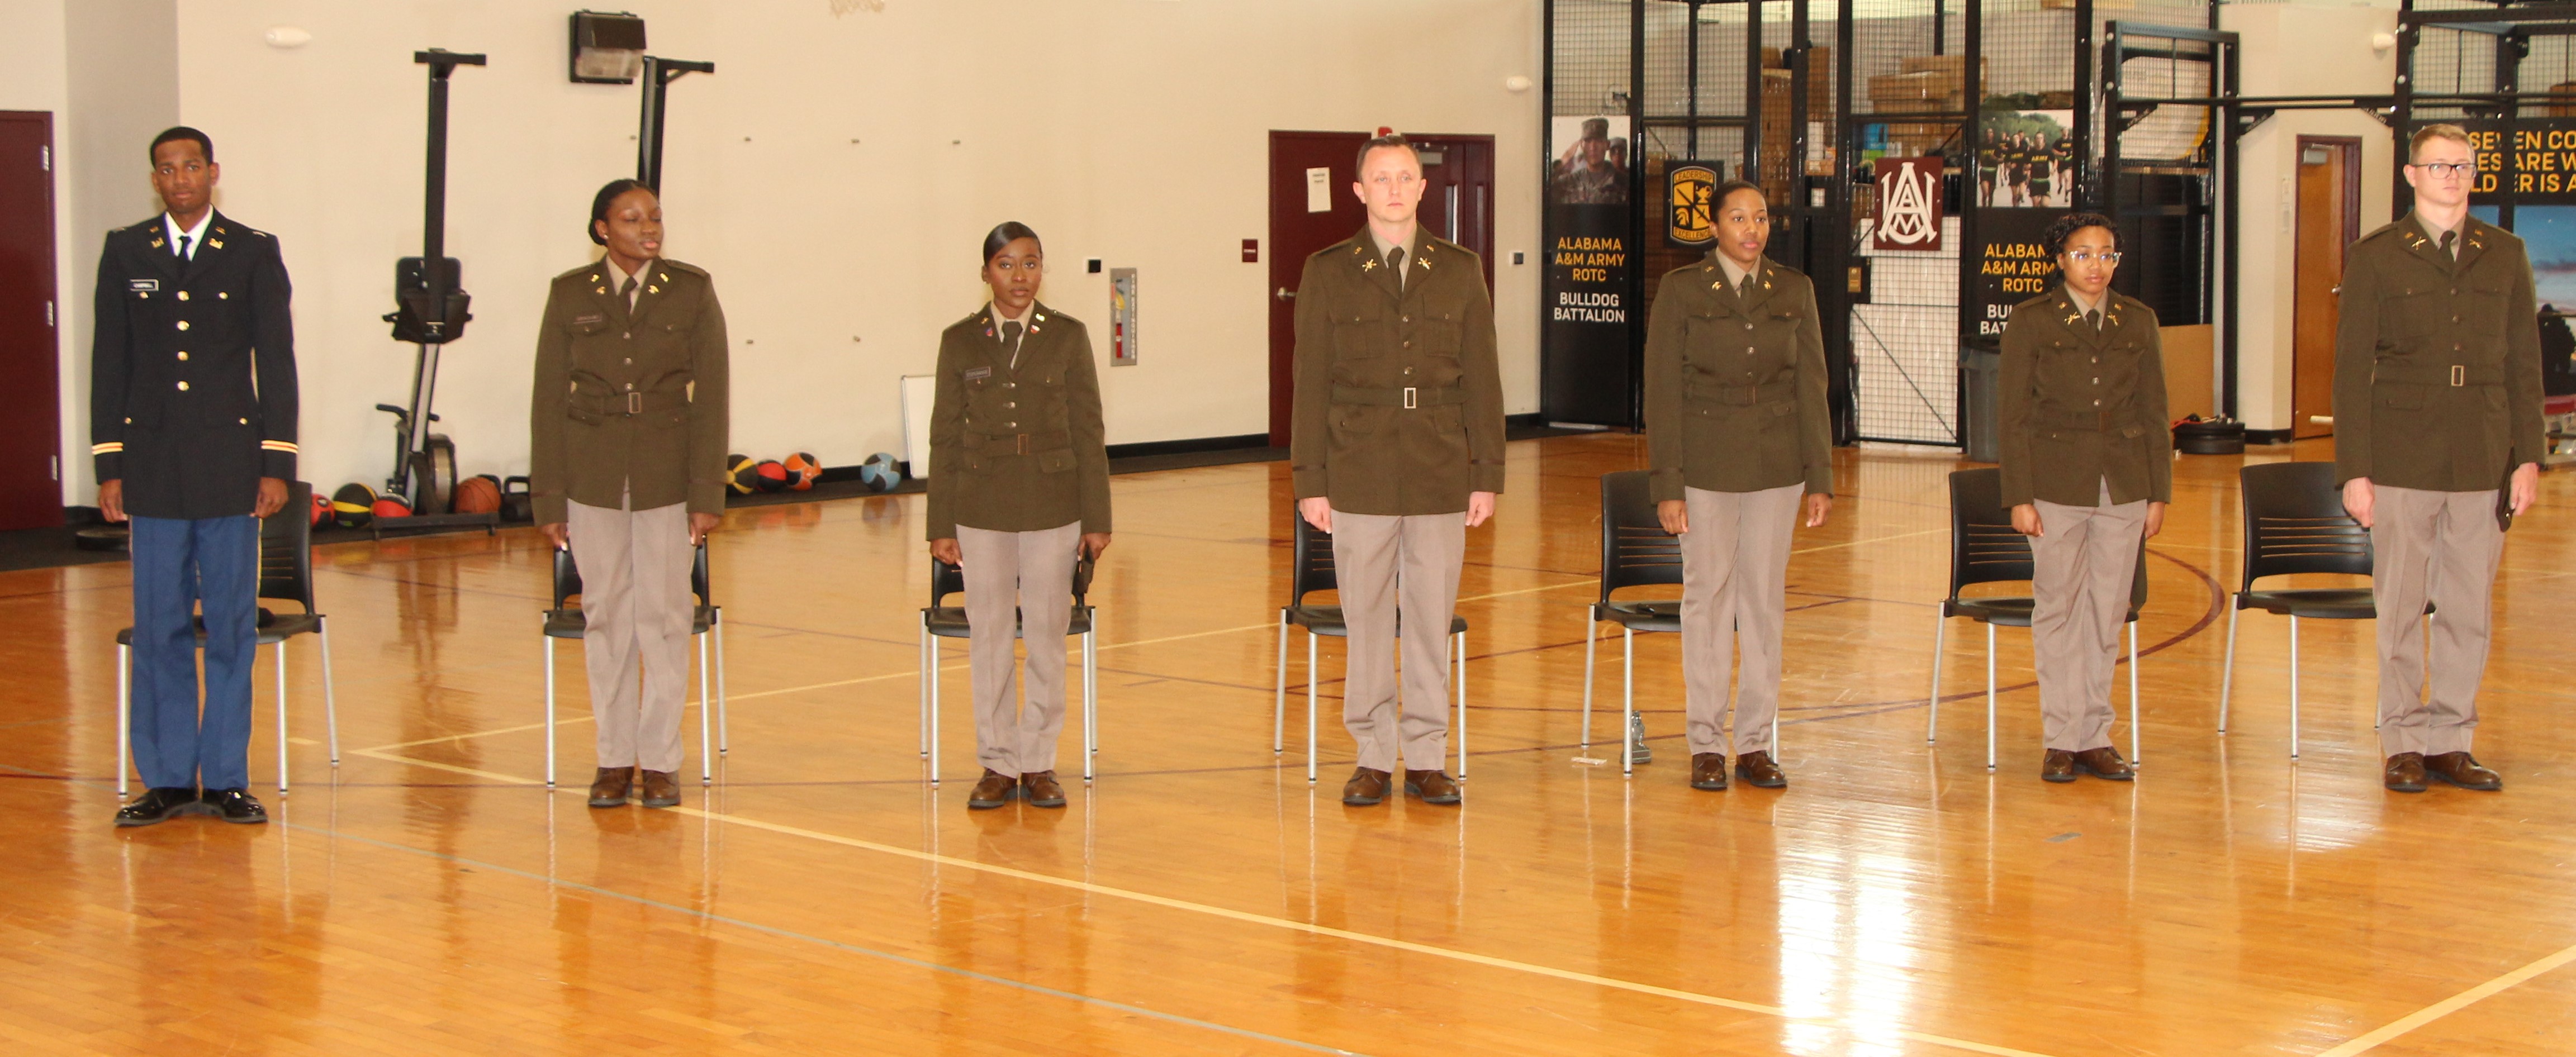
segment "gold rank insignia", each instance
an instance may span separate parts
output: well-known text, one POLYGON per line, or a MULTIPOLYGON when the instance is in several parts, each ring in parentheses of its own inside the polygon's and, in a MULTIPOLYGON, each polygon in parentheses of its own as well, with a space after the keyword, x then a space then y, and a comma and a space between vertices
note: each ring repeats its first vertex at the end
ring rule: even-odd
POLYGON ((658 273, 659 281, 666 282, 670 281, 669 277, 667 273, 658 273))
POLYGON ((597 282, 601 280, 601 276, 597 274, 589 275, 589 280, 593 282, 597 282))
POLYGON ((1033 318, 1035 322, 1043 322, 1048 318, 1042 313, 1036 313, 1033 318))
POLYGON ((604 295, 609 292, 606 287, 602 286, 595 289, 595 293, 604 295))
POLYGON ((166 244, 164 239, 156 237, 150 244, 152 248, 163 248, 166 244))
POLYGON ((215 249, 223 249, 224 243, 220 240, 209 240, 207 245, 215 249))
POLYGON ((658 293, 658 285, 648 285, 645 292, 649 293, 658 293))

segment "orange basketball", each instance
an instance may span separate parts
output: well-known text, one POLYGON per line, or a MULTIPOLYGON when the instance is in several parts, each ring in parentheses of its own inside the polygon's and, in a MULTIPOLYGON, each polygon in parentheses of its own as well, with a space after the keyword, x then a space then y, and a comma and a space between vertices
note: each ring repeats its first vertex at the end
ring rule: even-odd
POLYGON ((501 493, 497 481, 489 475, 480 475, 458 482, 451 499, 451 506, 455 512, 476 514, 497 512, 501 505, 501 493))

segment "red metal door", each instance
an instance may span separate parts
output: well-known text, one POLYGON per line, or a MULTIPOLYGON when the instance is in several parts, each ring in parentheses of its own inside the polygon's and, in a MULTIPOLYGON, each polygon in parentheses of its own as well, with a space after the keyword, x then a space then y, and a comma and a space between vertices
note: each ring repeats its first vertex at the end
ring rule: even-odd
POLYGON ((51 117, 50 113, 0 111, 0 375, 11 383, 0 387, 0 530, 63 525, 63 497, 61 488, 57 306, 51 154, 51 117))

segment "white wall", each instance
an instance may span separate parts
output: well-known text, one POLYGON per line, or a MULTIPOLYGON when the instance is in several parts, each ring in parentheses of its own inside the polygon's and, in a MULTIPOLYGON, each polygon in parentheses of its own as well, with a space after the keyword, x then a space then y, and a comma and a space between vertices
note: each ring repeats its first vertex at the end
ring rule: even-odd
MULTIPOLYGON (((938 330, 981 305, 975 245, 994 222, 1022 219, 1047 239, 1051 278, 1041 297, 1097 327, 1106 318, 1107 277, 1082 274, 1082 258, 1140 268, 1142 365, 1103 369, 1111 444, 1255 433, 1267 430, 1267 265, 1239 263, 1239 240, 1267 237, 1267 132, 1272 129, 1402 130, 1494 134, 1497 144, 1497 303, 1508 411, 1536 410, 1536 265, 1510 266, 1510 250, 1536 251, 1538 93, 1505 91, 1506 76, 1538 72, 1538 5, 1522 0, 1305 0, 1291 5, 1202 0, 889 0, 883 12, 833 17, 825 0, 722 5, 711 0, 643 0, 653 53, 717 63, 671 88, 665 187, 671 254, 714 273, 734 338, 733 449, 769 457, 810 449, 835 466, 901 447, 897 377, 931 369, 938 330)), ((491 66, 454 77, 448 251, 462 260, 477 319, 445 357, 438 405, 467 472, 525 472, 530 360, 547 277, 596 257, 581 231, 595 187, 632 171, 638 88, 566 82, 566 6, 498 0, 244 0, 178 9, 180 113, 215 137, 225 169, 219 208, 280 238, 294 279, 303 393, 304 476, 322 487, 381 479, 390 468, 389 420, 371 405, 406 400, 414 352, 386 334, 393 260, 419 252, 425 76, 409 55, 429 46, 489 53, 491 66), (279 51, 261 37, 274 24, 310 30, 307 47, 279 51)))
MULTIPOLYGON (((2297 139, 2302 135, 2355 137, 2362 141, 2362 233, 2388 222, 2392 181, 2391 133, 2385 125, 2359 110, 2281 111, 2240 140, 2240 240, 2238 414, 2252 430, 2291 430, 2294 305, 2297 139)), ((2245 66, 2240 87, 2248 96, 2388 93, 2394 80, 2394 53, 2371 48, 2373 33, 2395 31, 2396 11, 2385 8, 2280 4, 2224 7, 2224 28, 2240 32, 2245 66)))

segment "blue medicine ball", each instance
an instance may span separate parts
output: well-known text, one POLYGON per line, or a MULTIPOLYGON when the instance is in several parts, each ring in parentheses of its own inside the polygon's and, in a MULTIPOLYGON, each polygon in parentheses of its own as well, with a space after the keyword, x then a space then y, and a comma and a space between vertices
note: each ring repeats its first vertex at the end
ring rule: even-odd
POLYGON ((905 476, 892 453, 881 452, 870 455, 861 466, 859 472, 862 483, 872 492, 888 492, 899 486, 904 480, 905 476))

